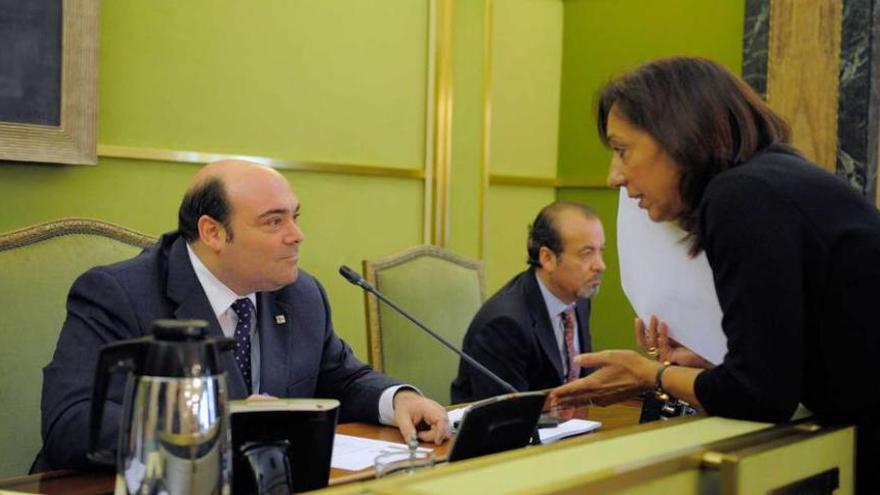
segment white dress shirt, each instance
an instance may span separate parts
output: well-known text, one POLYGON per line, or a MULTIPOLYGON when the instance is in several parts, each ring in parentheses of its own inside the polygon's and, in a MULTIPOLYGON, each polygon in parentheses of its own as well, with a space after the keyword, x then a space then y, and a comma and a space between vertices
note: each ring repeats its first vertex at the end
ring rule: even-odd
MULTIPOLYGON (((187 252, 197 278, 200 283, 225 336, 233 338, 238 319, 231 306, 237 300, 243 297, 248 297, 257 309, 256 293, 251 293, 244 296, 239 296, 219 280, 201 261, 191 247, 187 243, 187 252)), ((251 348, 252 394, 260 393, 260 367, 261 363, 259 333, 256 329, 257 315, 256 313, 250 328, 251 348)), ((393 386, 384 390, 380 397, 379 406, 379 418, 382 423, 388 425, 397 425, 394 420, 393 399, 394 395, 401 386, 393 386)), ((415 390, 414 386, 406 386, 415 390)))
MULTIPOLYGON (((561 315, 564 311, 570 308, 574 309, 577 303, 566 304, 560 300, 551 292, 546 288, 538 274, 534 273, 536 279, 545 303, 555 335, 561 359, 563 370, 563 376, 567 376, 568 372, 568 356, 566 352, 564 338, 564 322, 561 315)), ((579 332, 579 328, 576 316, 573 318, 574 336, 573 346, 575 354, 580 354, 579 332)))

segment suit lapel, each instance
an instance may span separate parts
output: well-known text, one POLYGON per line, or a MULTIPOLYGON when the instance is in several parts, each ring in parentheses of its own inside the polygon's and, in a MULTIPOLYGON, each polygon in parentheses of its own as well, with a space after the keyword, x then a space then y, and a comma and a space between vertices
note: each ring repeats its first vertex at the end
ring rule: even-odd
MULTIPOLYGON (((591 335, 589 326, 590 322, 589 320, 591 308, 591 299, 579 299, 576 305, 576 315, 578 326, 578 335, 580 350, 581 353, 585 353, 592 352, 591 341, 591 335)), ((592 370, 589 368, 581 368, 580 373, 581 377, 585 376, 592 370)))
POLYGON ((258 327, 260 342, 260 392, 279 397, 285 396, 289 366, 290 349, 293 332, 292 321, 293 321, 291 307, 276 299, 274 293, 258 293, 258 327))
POLYGON ((529 270, 525 275, 525 283, 524 287, 526 303, 530 313, 534 330, 543 351, 549 359, 561 380, 564 381, 563 369, 557 341, 547 308, 536 279, 537 275, 534 270, 529 270))
MULTIPOLYGON (((178 238, 171 246, 169 254, 166 292, 168 297, 179 305, 174 312, 175 319, 196 319, 208 321, 208 335, 219 337, 224 337, 222 330, 204 291, 196 276, 188 255, 185 242, 182 238, 178 238)), ((233 353, 230 351, 222 353, 220 358, 227 375, 230 397, 234 399, 247 397, 248 393, 244 380, 234 360, 233 353)))
POLYGON ((591 340, 589 324, 589 320, 591 305, 591 300, 587 299, 579 299, 576 305, 576 315, 578 326, 578 336, 581 353, 585 353, 592 352, 591 345, 591 340))

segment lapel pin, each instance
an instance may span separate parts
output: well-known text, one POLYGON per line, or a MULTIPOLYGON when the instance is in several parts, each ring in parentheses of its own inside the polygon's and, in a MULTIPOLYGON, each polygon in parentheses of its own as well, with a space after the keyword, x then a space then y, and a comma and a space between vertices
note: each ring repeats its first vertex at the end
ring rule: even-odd
POLYGON ((282 324, 286 323, 286 319, 284 315, 282 313, 281 315, 277 315, 275 316, 275 320, 276 324, 282 324))

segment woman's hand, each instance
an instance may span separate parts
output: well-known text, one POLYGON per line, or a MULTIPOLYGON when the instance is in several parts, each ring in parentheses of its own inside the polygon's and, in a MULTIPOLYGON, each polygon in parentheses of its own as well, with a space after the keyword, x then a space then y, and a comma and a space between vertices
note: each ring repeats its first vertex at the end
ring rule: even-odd
POLYGON ((661 364, 646 358, 633 351, 625 350, 609 350, 600 352, 579 355, 574 360, 582 367, 593 367, 598 369, 586 377, 565 384, 552 390, 549 397, 549 406, 554 407, 568 407, 589 404, 606 405, 634 397, 646 390, 652 389, 654 385, 654 377, 661 364))
POLYGON ((637 344, 647 353, 661 362, 667 361, 673 364, 690 367, 707 369, 712 368, 713 364, 679 343, 669 336, 667 324, 659 320, 656 316, 652 315, 647 330, 641 318, 635 318, 634 325, 637 344))

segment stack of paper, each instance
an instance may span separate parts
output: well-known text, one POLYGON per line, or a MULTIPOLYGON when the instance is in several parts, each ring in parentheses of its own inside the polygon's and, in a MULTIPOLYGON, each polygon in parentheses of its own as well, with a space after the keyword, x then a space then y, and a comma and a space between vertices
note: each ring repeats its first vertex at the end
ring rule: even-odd
POLYGON ((450 425, 452 425, 455 430, 458 425, 469 408, 470 407, 462 407, 455 409, 449 410, 447 414, 450 425))
MULTIPOLYGON (((547 444, 568 437, 590 432, 595 430, 601 427, 601 422, 578 419, 572 419, 560 423, 558 426, 549 428, 539 428, 539 433, 542 443, 547 444)), ((456 429, 468 407, 463 407, 448 411, 448 417, 450 422, 456 429)))
POLYGON ((601 427, 601 422, 578 419, 573 419, 560 423, 558 426, 550 428, 539 428, 539 433, 542 444, 552 443, 561 439, 568 437, 586 433, 593 431, 601 427))
MULTIPOLYGON (((408 447, 404 444, 363 438, 336 433, 334 443, 331 464, 332 468, 354 471, 361 470, 373 466, 376 458, 380 455, 393 451, 408 452, 408 447)), ((428 453, 432 449, 421 448, 417 451, 428 453)))

